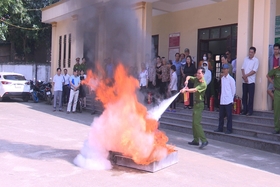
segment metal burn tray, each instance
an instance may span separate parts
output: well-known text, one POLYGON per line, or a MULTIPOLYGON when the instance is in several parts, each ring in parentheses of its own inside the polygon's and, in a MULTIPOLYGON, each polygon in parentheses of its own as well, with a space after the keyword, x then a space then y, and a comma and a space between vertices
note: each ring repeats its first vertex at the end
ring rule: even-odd
POLYGON ((153 173, 170 166, 176 164, 178 161, 178 152, 176 149, 175 151, 169 154, 163 159, 162 160, 153 162, 148 165, 140 165, 135 163, 131 158, 123 156, 121 153, 112 152, 111 151, 109 156, 112 163, 116 165, 127 167, 135 169, 144 171, 151 172, 153 173))

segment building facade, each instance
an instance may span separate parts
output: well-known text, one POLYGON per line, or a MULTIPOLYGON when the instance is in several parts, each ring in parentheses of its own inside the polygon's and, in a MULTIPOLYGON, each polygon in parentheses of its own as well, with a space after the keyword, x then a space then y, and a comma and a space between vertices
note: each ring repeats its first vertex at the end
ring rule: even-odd
MULTIPOLYGON (((176 52, 183 52, 185 48, 189 48, 192 55, 195 61, 201 60, 203 52, 210 50, 216 55, 223 54, 229 48, 232 52, 233 58, 237 57, 237 71, 236 75, 237 95, 242 96, 242 88, 241 67, 244 59, 248 54, 249 47, 253 46, 257 48, 256 57, 260 60, 260 64, 257 74, 256 85, 256 89, 254 101, 254 110, 262 111, 271 109, 271 101, 266 92, 268 83, 266 77, 268 70, 269 46, 274 44, 275 40, 275 25, 276 16, 280 15, 280 0, 170 0, 150 0, 146 1, 136 2, 131 6, 135 13, 136 17, 135 22, 140 29, 141 33, 141 45, 133 46, 136 51, 135 57, 139 63, 145 62, 145 55, 150 53, 152 49, 159 55, 173 59, 176 52)), ((82 12, 87 12, 91 7, 95 7, 95 20, 91 22, 93 28, 101 22, 104 17, 104 12, 101 5, 109 1, 95 1, 84 3, 81 1, 67 0, 63 0, 57 3, 43 9, 42 14, 42 22, 48 23, 52 24, 52 75, 54 74, 57 67, 66 68, 71 73, 75 62, 75 58, 84 56, 87 52, 92 54, 91 61, 102 61, 111 54, 110 44, 107 39, 103 34, 105 31, 99 28, 87 33, 92 37, 93 45, 85 45, 84 37, 79 32, 79 22, 86 18, 82 12)))

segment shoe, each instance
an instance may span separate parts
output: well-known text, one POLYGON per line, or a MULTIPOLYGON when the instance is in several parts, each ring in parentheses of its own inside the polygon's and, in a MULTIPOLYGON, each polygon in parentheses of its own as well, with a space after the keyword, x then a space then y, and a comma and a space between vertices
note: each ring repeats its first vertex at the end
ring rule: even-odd
POLYGON ((90 115, 93 115, 97 112, 94 111, 90 113, 92 114, 90 115))
POLYGON ((246 112, 242 112, 241 115, 246 115, 247 113, 246 112))
POLYGON ((72 113, 77 113, 74 111, 72 111, 72 113))
POLYGON ((59 112, 63 112, 62 108, 61 110, 60 108, 59 112))
POLYGON ((53 109, 53 112, 57 111, 55 110, 57 109, 53 109))
POLYGON ((171 112, 171 110, 169 109, 167 109, 166 112, 171 112))
POLYGON ((227 134, 231 134, 232 132, 228 130, 224 133, 227 134))
POLYGON ((215 132, 223 132, 223 130, 217 129, 215 130, 213 131, 215 132))
POLYGON ((277 131, 275 130, 271 133, 274 134, 280 134, 280 131, 277 131))
POLYGON ((176 112, 176 110, 172 110, 172 112, 176 112))
POLYGON ((199 146, 199 143, 194 141, 194 139, 192 142, 188 142, 189 145, 192 145, 199 146))
POLYGON ((70 114, 69 110, 68 112, 67 110, 67 114, 70 114))
POLYGON ((199 148, 201 149, 208 145, 208 141, 204 142, 203 142, 199 148))
POLYGON ((252 116, 252 113, 247 113, 247 116, 252 116))
POLYGON ((188 109, 192 109, 192 106, 188 106, 188 109))

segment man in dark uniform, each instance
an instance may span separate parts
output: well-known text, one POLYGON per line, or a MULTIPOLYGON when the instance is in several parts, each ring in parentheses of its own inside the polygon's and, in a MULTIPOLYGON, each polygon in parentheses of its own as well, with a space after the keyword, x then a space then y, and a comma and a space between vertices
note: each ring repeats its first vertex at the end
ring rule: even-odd
POLYGON ((276 67, 270 71, 269 72, 267 75, 267 77, 270 83, 275 85, 274 86, 275 90, 274 91, 274 120, 275 130, 271 133, 275 134, 279 134, 280 132, 280 120, 279 122, 280 116, 280 66, 279 66, 277 67, 276 67), (273 77, 274 81, 272 79, 273 77))
POLYGON ((200 139, 202 143, 200 147, 201 149, 209 144, 205 136, 204 132, 202 128, 201 121, 202 112, 204 108, 204 97, 207 86, 207 85, 204 79, 205 70, 203 67, 199 67, 197 71, 196 77, 188 76, 187 77, 184 85, 188 85, 188 81, 190 81, 194 83, 194 88, 190 89, 186 87, 181 90, 181 93, 187 92, 194 93, 194 98, 193 119, 192 125, 194 141, 187 143, 189 144, 198 146, 199 144, 199 139, 200 139))

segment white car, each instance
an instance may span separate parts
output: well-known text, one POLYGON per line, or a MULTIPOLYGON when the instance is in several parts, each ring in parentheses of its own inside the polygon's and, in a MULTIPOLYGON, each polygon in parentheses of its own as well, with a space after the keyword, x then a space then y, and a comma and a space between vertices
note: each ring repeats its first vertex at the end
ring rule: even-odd
POLYGON ((29 100, 30 96, 30 82, 26 80, 24 76, 22 74, 7 72, 0 72, 0 100, 1 102, 3 98, 21 98, 26 102, 29 100))

